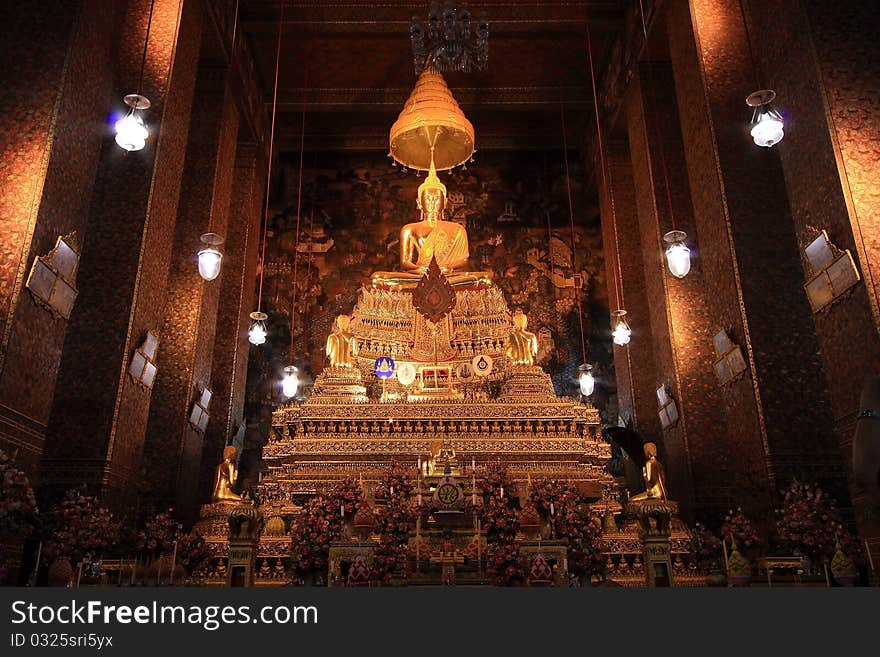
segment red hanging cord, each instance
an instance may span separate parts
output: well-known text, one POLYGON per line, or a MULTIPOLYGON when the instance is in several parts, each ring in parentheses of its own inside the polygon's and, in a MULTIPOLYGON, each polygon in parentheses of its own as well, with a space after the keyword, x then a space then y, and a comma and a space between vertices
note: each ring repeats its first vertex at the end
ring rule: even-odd
MULTIPOLYGON (((648 96, 651 104, 650 111, 652 115, 659 153, 669 215, 673 230, 676 229, 675 216, 673 209, 670 186, 669 183, 663 138, 657 109, 656 94, 652 68, 646 61, 648 71, 648 83, 649 89, 648 96)), ((641 22, 645 43, 644 52, 647 58, 648 50, 648 34, 644 12, 643 1, 639 0, 641 22)), ((646 120, 646 130, 648 127, 648 120, 646 120)))
POLYGON ((290 347, 289 360, 292 365, 294 358, 294 335, 298 272, 298 258, 300 239, 302 182, 303 175, 304 143, 307 102, 308 76, 308 67, 305 71, 306 80, 303 93, 303 102, 301 128, 301 135, 297 203, 296 233, 293 266, 293 283, 291 305, 290 336, 290 347))
POLYGON ((264 278, 266 245, 267 237, 271 179, 273 156, 278 87, 284 11, 284 0, 281 0, 280 5, 276 55, 272 112, 271 120, 268 165, 265 198, 263 229, 260 263, 260 278, 259 282, 257 312, 261 311, 264 278))
MULTIPOLYGON (((590 69, 592 92, 594 103, 596 126, 600 160, 600 165, 603 184, 603 188, 609 196, 609 200, 611 200, 606 174, 606 166, 599 108, 595 70, 592 52, 591 37, 588 12, 590 7, 588 3, 587 10, 586 32, 587 42, 588 57, 590 69)), ((619 256, 617 252, 617 245, 615 245, 615 260, 616 270, 612 276, 614 282, 615 296, 619 309, 624 309, 624 304, 622 290, 618 288, 618 276, 622 279, 622 273, 619 256)), ((615 228, 615 241, 616 239, 616 222, 614 222, 615 228)))
MULTIPOLYGON (((574 222, 574 218, 568 155, 566 121, 565 117, 564 102, 560 101, 561 114, 563 138, 563 151, 565 167, 570 224, 570 230, 572 261, 572 267, 573 277, 576 277, 576 256, 574 222)), ((579 323, 583 362, 586 363, 586 351, 583 318, 579 289, 575 283, 574 289, 575 293, 575 303, 577 308, 579 323)), ((549 228, 549 213, 548 215, 548 230, 549 228)), ((552 251, 550 255, 552 263, 552 251)))

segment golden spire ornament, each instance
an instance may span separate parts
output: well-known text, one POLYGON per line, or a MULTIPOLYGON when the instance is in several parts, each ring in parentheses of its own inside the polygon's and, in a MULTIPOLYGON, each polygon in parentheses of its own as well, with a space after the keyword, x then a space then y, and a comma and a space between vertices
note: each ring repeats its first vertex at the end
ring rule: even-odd
POLYGON ((429 171, 433 162, 437 170, 447 170, 467 162, 474 152, 474 128, 458 105, 441 74, 428 66, 420 76, 413 91, 390 131, 390 156, 402 165, 420 171, 429 171))

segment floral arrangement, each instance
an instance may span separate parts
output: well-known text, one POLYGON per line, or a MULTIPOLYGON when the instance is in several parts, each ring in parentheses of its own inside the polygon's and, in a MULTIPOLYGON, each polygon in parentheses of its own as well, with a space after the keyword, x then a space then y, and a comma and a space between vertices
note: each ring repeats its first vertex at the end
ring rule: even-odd
POLYGON ((705 571, 709 571, 716 567, 720 567, 723 556, 723 548, 720 540, 711 530, 701 523, 697 521, 690 536, 690 550, 691 556, 697 567, 705 571))
POLYGON ((845 530, 832 498, 824 493, 819 485, 800 482, 795 480, 784 494, 782 507, 777 510, 777 525, 779 537, 785 547, 809 558, 815 562, 828 562, 832 559, 839 538, 843 552, 852 557, 859 557, 859 545, 851 533, 845 530))
POLYGON ((530 489, 529 500, 541 514, 551 518, 554 523, 556 536, 566 542, 569 557, 568 564, 570 573, 582 578, 588 578, 602 572, 604 568, 604 560, 601 524, 594 518, 588 500, 582 496, 575 486, 554 480, 538 480, 530 489))
POLYGON ((0 536, 28 536, 37 524, 37 507, 33 490, 26 475, 16 467, 14 462, 4 451, 0 450, 0 511, 0 536))
POLYGON ((494 577, 496 585, 507 586, 523 583, 526 577, 526 572, 516 546, 515 539, 518 529, 518 514, 509 493, 514 487, 513 481, 509 479, 505 468, 493 465, 487 472, 480 485, 485 499, 481 514, 481 525, 486 535, 487 545, 487 571, 494 577))
POLYGON ((302 575, 317 573, 326 570, 331 541, 341 538, 346 517, 351 518, 356 512, 361 499, 361 489, 358 483, 351 479, 346 479, 338 484, 332 491, 312 498, 305 504, 291 532, 293 562, 298 573, 302 575))
POLYGON ((98 557, 106 551, 116 548, 122 534, 122 525, 109 510, 101 506, 95 497, 84 496, 75 490, 70 490, 62 500, 51 508, 46 519, 44 549, 46 557, 50 560, 62 557, 68 557, 74 565, 88 555, 98 557))
POLYGON ((379 544, 374 556, 372 567, 372 578, 380 581, 389 581, 396 571, 406 577, 406 565, 407 547, 409 534, 415 527, 418 510, 411 503, 414 486, 407 471, 400 463, 394 462, 378 484, 374 493, 377 502, 385 502, 384 506, 380 507, 378 514, 377 532, 379 536, 379 544))
POLYGON ((194 529, 187 533, 183 532, 183 525, 174 519, 173 510, 169 509, 159 513, 145 523, 144 528, 137 533, 135 541, 136 549, 144 556, 148 558, 156 558, 174 553, 176 544, 176 563, 180 565, 189 573, 197 571, 210 557, 210 552, 204 539, 198 531, 194 529))
POLYGON ((726 516, 720 530, 722 539, 729 542, 731 538, 745 557, 755 557, 760 550, 763 543, 753 523, 744 513, 740 506, 735 511, 731 509, 726 516))

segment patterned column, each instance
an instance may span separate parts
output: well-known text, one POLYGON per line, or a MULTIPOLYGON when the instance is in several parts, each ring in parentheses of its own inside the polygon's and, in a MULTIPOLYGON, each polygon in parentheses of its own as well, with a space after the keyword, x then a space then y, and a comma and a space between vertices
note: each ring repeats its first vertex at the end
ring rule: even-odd
POLYGON ((256 303, 254 285, 259 259, 260 235, 265 175, 258 164, 258 148, 252 143, 238 143, 232 187, 232 208, 228 229, 214 346, 212 377, 213 392, 211 420, 206 431, 203 448, 199 495, 200 502, 206 502, 211 493, 215 468, 222 459, 223 448, 245 421, 243 414, 249 347, 247 332, 250 324, 249 314, 254 310, 256 303))
MULTIPOLYGON (((159 464, 141 461, 151 390, 128 374, 134 351, 143 344, 148 332, 160 330, 171 254, 201 34, 201 3, 196 0, 156 0, 149 40, 142 92, 154 103, 144 116, 152 135, 145 149, 129 153, 119 148, 108 130, 104 136, 77 280, 79 296, 67 330, 54 402, 49 422, 43 464, 44 495, 58 494, 69 486, 85 486, 104 495, 104 502, 117 509, 132 509, 139 481, 153 477, 159 464)), ((112 92, 104 101, 122 111, 121 98, 137 86, 150 4, 149 0, 132 0, 122 10, 112 92)))
POLYGON ((741 347, 747 369, 743 377, 725 384, 721 400, 725 423, 737 426, 737 434, 724 449, 731 453, 730 480, 739 502, 756 513, 770 506, 777 491, 794 477, 818 479, 839 490, 840 455, 834 444, 831 410, 822 372, 810 308, 803 289, 803 271, 778 151, 755 146, 748 134, 750 113, 743 100, 760 85, 739 0, 695 0, 668 5, 669 44, 679 108, 687 108, 680 116, 701 264, 718 331, 726 328, 733 342, 741 347))
POLYGON ((108 0, 87 0, 82 2, 48 3, 2 3, 0 10, 0 58, 11 63, 4 73, 4 107, 0 115, 0 357, 0 449, 17 454, 18 463, 35 483, 50 412, 67 320, 38 304, 25 287, 35 258, 49 254, 58 237, 75 233, 79 246, 86 237, 86 225, 112 83, 112 42, 116 29, 114 3, 108 0))
POLYGON ((200 248, 199 236, 210 231, 227 237, 239 120, 228 80, 227 68, 201 67, 197 75, 180 199, 177 215, 165 306, 160 330, 159 371, 151 402, 144 453, 144 459, 155 467, 155 474, 149 480, 148 498, 159 508, 173 506, 184 519, 195 509, 203 442, 207 426, 223 418, 214 414, 212 362, 218 305, 228 266, 239 257, 236 244, 220 246, 224 255, 219 277, 212 281, 204 281, 198 273, 196 254, 200 248), (194 405, 207 389, 212 396, 207 406, 207 424, 200 426, 192 414, 194 405))
POLYGON ((706 508, 717 510, 729 502, 731 446, 735 444, 736 425, 723 422, 722 391, 713 369, 716 357, 712 342, 719 325, 713 314, 713 304, 708 297, 699 248, 700 239, 694 219, 671 68, 668 62, 643 64, 631 83, 625 106, 633 167, 647 293, 650 301, 652 331, 655 341, 655 355, 663 383, 669 385, 679 420, 665 431, 670 474, 684 478, 672 486, 696 498, 679 497, 678 501, 687 507, 692 500, 698 512, 706 508), (692 258, 691 272, 680 280, 670 273, 666 263, 664 235, 674 229, 686 231, 692 258))
MULTIPOLYGON (((880 242, 877 237, 880 190, 876 173, 880 166, 880 97, 878 93, 880 47, 873 26, 878 13, 866 3, 838 3, 812 0, 796 3, 771 0, 746 4, 763 69, 771 74, 779 105, 787 120, 785 139, 778 146, 795 226, 801 247, 811 242, 822 229, 836 247, 850 251, 863 279, 840 300, 813 314, 830 397, 836 435, 846 467, 851 466, 853 437, 863 381, 870 375, 880 373, 880 338, 878 334, 877 282, 880 275, 880 242)), ((872 543, 875 562, 880 561, 880 522, 867 520, 877 515, 862 490, 850 485, 860 530, 872 543)), ((804 278, 813 274, 805 265, 804 278)))
MULTIPOLYGON (((615 368, 620 416, 647 440, 663 444, 658 414, 656 391, 658 380, 651 327, 650 310, 645 285, 645 274, 641 259, 641 244, 628 143, 624 140, 615 140, 606 145, 605 188, 600 190, 600 209, 610 310, 622 308, 628 311, 626 318, 632 330, 631 342, 625 346, 614 345, 615 368)), ((597 162, 596 169, 600 170, 601 164, 597 162)))

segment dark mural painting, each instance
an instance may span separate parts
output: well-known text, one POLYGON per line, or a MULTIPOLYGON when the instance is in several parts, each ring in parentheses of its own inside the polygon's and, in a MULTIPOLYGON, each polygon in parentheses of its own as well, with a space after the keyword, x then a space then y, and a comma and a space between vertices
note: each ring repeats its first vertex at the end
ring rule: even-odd
MULTIPOLYGON (((492 271, 512 310, 522 308, 529 318, 529 328, 539 335, 538 363, 552 375, 557 394, 577 396, 576 370, 583 360, 581 332, 576 300, 581 300, 584 349, 597 374, 597 390, 592 399, 607 422, 617 417, 600 225, 595 200, 584 193, 583 169, 570 155, 571 197, 575 225, 572 235, 563 152, 480 152, 478 162, 464 171, 439 173, 448 190, 447 219, 466 225, 469 239, 471 269, 492 271)), ((263 287, 263 308, 269 315, 269 336, 266 345, 251 348, 247 412, 252 421, 260 416, 267 424, 270 409, 282 401, 277 383, 291 354, 290 319, 295 279, 296 285, 293 357, 305 380, 305 395, 312 378, 324 368, 324 345, 336 314, 352 312, 360 286, 369 285, 373 271, 399 269, 399 232, 404 223, 419 220, 415 191, 424 178, 391 166, 389 158, 373 153, 305 153, 297 243, 297 202, 299 158, 295 153, 286 161, 276 210, 270 216, 263 287)))

